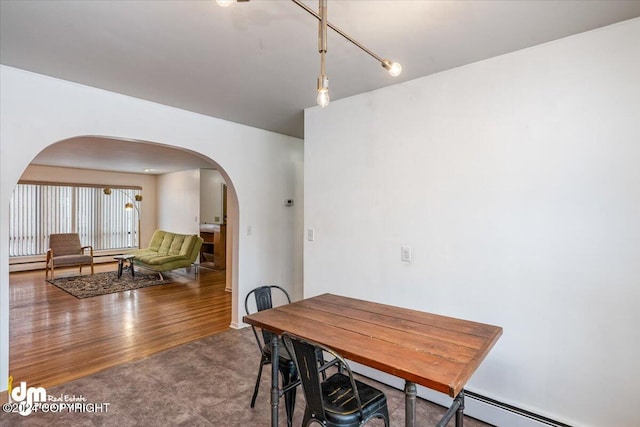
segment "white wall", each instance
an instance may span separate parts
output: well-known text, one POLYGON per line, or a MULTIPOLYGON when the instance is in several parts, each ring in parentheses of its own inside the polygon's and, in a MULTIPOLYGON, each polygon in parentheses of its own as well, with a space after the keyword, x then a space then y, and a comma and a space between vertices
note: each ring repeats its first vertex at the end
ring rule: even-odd
POLYGON ((283 210, 282 200, 301 188, 299 172, 304 150, 301 140, 129 97, 47 77, 0 65, 0 243, 0 282, 0 391, 7 390, 9 341, 8 210, 8 205, 12 191, 26 167, 41 150, 58 141, 77 136, 103 136, 171 145, 200 153, 215 161, 230 188, 232 215, 237 216, 238 226, 229 231, 233 244, 233 292, 232 323, 237 326, 243 311, 239 309, 243 296, 252 288, 263 283, 279 283, 295 294, 301 295, 301 253, 293 251, 301 236, 292 225, 296 216, 303 215, 301 210, 283 210), (250 237, 238 230, 246 230, 249 225, 255 231, 250 237))
POLYGON ((634 402, 640 389, 640 172, 640 18, 333 103, 325 109, 311 108, 305 111, 305 228, 315 228, 315 242, 304 242, 304 296, 330 292, 503 326, 504 334, 468 385, 468 389, 572 425, 589 426, 638 426, 640 417, 634 402), (400 262, 400 245, 412 247, 413 263, 400 262))
POLYGON ((158 178, 158 228, 164 230, 177 233, 190 234, 199 234, 200 196, 200 169, 182 171, 160 175, 158 178))

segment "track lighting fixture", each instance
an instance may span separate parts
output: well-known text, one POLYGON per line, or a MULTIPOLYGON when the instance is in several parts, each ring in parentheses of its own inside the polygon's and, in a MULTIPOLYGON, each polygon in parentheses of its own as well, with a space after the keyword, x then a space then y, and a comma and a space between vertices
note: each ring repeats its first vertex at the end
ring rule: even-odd
MULTIPOLYGON (((299 0, 291 0, 297 5, 315 17, 319 20, 319 32, 318 39, 321 64, 321 70, 318 78, 317 91, 317 104, 323 108, 329 104, 330 100, 329 93, 328 78, 325 72, 325 58, 327 51, 327 28, 330 28, 374 58, 388 71, 390 75, 395 77, 401 74, 402 70, 402 66, 398 63, 387 59, 383 59, 336 27, 327 20, 327 0, 319 0, 319 13, 317 13, 299 0)), ((250 0, 216 0, 219 5, 226 7, 235 2, 246 2, 250 0)))

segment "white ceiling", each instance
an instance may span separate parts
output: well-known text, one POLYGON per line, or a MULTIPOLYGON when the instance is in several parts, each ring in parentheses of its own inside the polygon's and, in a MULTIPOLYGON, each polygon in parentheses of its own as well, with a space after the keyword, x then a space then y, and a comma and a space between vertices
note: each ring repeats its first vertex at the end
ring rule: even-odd
MULTIPOLYGON (((0 63, 7 65, 232 121, 293 136, 303 137, 303 109, 315 104, 316 79, 319 73, 319 56, 317 50, 317 20, 292 2, 259 0, 219 7, 214 0, 121 1, 0 0, 0 63)), ((328 20, 380 56, 402 62, 403 74, 396 78, 390 77, 375 60, 334 32, 329 31, 327 62, 331 99, 335 100, 449 69, 632 18, 640 16, 640 1, 597 0, 581 1, 388 1, 343 0, 328 2, 328 20)), ((36 161, 43 164, 54 162, 60 153, 46 153, 55 146, 44 151, 36 161)), ((104 145, 84 138, 87 153, 104 145)), ((151 166, 146 155, 147 164, 127 165, 136 171, 151 166)), ((317 1, 303 1, 317 11, 317 1)), ((158 161, 163 161, 165 151, 157 150, 158 161)), ((195 157, 195 165, 203 161, 195 157)))

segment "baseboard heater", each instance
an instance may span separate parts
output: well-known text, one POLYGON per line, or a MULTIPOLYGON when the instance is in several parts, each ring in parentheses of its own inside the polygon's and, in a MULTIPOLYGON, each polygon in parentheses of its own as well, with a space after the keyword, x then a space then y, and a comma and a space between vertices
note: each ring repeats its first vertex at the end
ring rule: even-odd
MULTIPOLYGON (((14 257, 10 257, 9 262, 9 272, 31 271, 36 270, 45 270, 45 255, 35 255, 37 256, 14 257)), ((110 250, 112 251, 106 251, 94 252, 94 264, 114 262, 113 256, 122 253, 122 250, 116 251, 110 250)))
POLYGON ((496 400, 470 391, 465 389, 465 399, 473 399, 487 405, 490 405, 504 411, 509 412, 518 416, 528 418, 538 423, 554 427, 573 427, 569 425, 520 408, 496 400))
MULTIPOLYGON (((543 426, 560 427, 574 427, 569 425, 500 401, 482 395, 465 389, 465 415, 499 427, 509 427, 513 426, 524 427, 539 427, 543 426)), ((404 390, 404 380, 361 364, 351 361, 350 365, 355 372, 400 390, 404 390)), ((433 403, 441 406, 445 409, 451 407, 451 399, 448 395, 434 391, 422 386, 418 386, 418 396, 433 403)))

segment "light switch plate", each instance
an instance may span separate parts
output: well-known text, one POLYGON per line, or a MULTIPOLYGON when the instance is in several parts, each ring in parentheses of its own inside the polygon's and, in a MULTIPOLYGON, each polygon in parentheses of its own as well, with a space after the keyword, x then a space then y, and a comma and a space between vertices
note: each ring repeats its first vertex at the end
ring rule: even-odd
POLYGON ((401 261, 404 262, 411 262, 411 248, 407 246, 401 246, 401 261))

